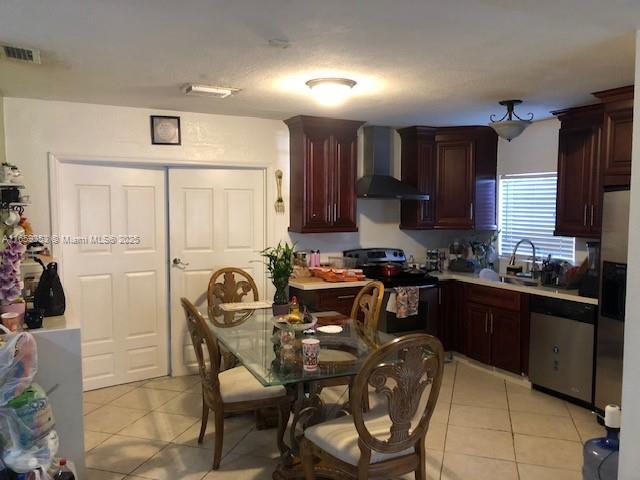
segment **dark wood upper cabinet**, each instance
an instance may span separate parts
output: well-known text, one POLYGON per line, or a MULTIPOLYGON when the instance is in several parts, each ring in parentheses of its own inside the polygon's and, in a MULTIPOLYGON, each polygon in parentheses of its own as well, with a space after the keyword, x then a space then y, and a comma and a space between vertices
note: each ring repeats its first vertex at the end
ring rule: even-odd
POLYGON ((598 237, 600 233, 601 178, 600 157, 603 107, 601 104, 553 112, 559 119, 561 123, 558 152, 558 178, 556 204, 556 220, 555 235, 581 237, 598 237))
POLYGON ((474 158, 474 142, 465 140, 452 140, 437 142, 436 169, 436 195, 434 200, 436 207, 436 218, 435 224, 437 228, 472 229, 474 225, 474 158))
POLYGON ((593 94, 603 102, 604 106, 603 129, 603 136, 601 150, 602 173, 604 186, 612 186, 629 185, 631 172, 633 123, 633 109, 634 87, 629 86, 620 88, 598 92, 593 94))
POLYGON ((496 180, 497 158, 497 135, 488 127, 475 126, 469 127, 449 127, 437 128, 416 126, 399 130, 402 141, 401 153, 402 157, 402 179, 415 186, 422 192, 431 195, 430 201, 402 201, 400 227, 404 229, 496 229, 496 180))
POLYGON ((306 116, 296 116, 285 121, 290 130, 290 162, 291 166, 290 189, 290 231, 303 233, 344 232, 357 231, 356 214, 356 192, 355 187, 357 167, 357 129, 365 122, 306 116))
POLYGON ((401 220, 400 229, 429 229, 434 227, 435 221, 435 206, 436 170, 436 154, 435 135, 436 129, 431 127, 409 127, 398 131, 401 137, 401 177, 402 181, 415 187, 422 193, 429 194, 431 199, 427 201, 405 200, 401 201, 401 220))

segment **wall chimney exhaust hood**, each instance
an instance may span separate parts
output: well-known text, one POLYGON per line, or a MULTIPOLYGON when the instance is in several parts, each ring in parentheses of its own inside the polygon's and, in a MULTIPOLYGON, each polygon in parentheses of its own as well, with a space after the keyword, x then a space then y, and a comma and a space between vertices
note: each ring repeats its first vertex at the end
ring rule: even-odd
POLYGON ((363 153, 364 161, 364 176, 357 180, 356 187, 357 196, 361 198, 386 198, 414 200, 429 200, 429 195, 420 193, 416 188, 401 181, 391 176, 392 144, 392 131, 391 127, 373 126, 363 127, 364 147, 363 153))

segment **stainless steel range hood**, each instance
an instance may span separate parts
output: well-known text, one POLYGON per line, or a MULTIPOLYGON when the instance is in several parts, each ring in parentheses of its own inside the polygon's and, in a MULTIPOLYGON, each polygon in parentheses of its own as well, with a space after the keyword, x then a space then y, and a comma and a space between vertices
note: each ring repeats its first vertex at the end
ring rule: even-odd
POLYGON ((388 127, 376 126, 363 127, 364 145, 363 155, 364 159, 364 176, 358 179, 356 183, 357 196, 363 198, 386 198, 420 200, 429 200, 429 195, 420 193, 416 188, 397 179, 391 175, 392 145, 392 129, 388 127))

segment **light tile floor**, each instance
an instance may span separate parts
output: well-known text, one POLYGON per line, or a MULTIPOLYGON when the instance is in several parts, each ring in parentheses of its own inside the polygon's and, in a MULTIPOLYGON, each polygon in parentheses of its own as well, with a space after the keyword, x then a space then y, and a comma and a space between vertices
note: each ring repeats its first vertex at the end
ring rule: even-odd
MULTIPOLYGON (((436 480, 535 480, 580 480, 583 441, 605 434, 589 411, 515 383, 463 362, 454 362, 446 365, 442 389, 427 438, 428 478, 436 480)), ((197 444, 201 406, 198 377, 177 377, 140 382, 84 393, 86 459, 90 480, 152 479, 221 480, 270 479, 278 458, 274 429, 257 431, 253 415, 234 416, 225 419, 225 437, 221 470, 210 472, 214 425, 210 423, 203 445, 197 444)), ((327 401, 337 401, 343 391, 329 390, 327 401)))

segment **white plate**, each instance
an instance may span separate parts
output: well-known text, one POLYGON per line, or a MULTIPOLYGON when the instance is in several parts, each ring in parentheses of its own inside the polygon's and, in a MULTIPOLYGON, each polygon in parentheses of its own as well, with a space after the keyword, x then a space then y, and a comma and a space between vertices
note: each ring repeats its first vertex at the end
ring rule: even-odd
POLYGON ((343 327, 342 327, 338 325, 325 325, 327 326, 322 326, 317 328, 316 330, 321 332, 324 333, 331 334, 335 334, 339 333, 343 331, 343 327))

